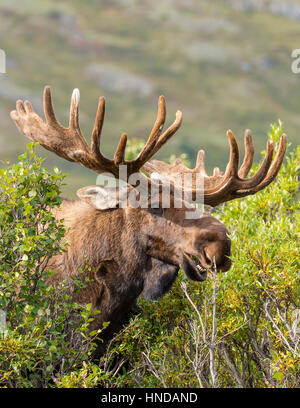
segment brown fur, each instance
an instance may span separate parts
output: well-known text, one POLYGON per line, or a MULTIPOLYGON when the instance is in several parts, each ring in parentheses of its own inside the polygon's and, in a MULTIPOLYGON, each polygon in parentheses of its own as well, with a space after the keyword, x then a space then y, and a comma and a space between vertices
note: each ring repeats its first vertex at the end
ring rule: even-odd
POLYGON ((101 328, 103 322, 110 322, 109 326, 102 334, 103 344, 99 345, 98 354, 102 354, 105 348, 105 344, 126 321, 141 292, 146 299, 155 299, 166 293, 170 288, 176 277, 180 267, 184 269, 187 275, 193 279, 202 280, 195 271, 189 276, 189 269, 184 258, 184 253, 193 254, 201 260, 201 264, 209 268, 202 253, 204 246, 210 258, 215 257, 218 268, 229 269, 230 242, 225 227, 212 217, 205 215, 195 220, 186 220, 184 209, 136 209, 132 208, 99 210, 89 203, 82 200, 76 201, 64 200, 60 209, 55 211, 55 217, 65 220, 68 244, 66 252, 51 259, 48 268, 55 271, 50 282, 54 284, 70 276, 76 276, 80 268, 94 280, 76 295, 76 300, 81 303, 92 303, 94 309, 101 310, 91 325, 91 330, 101 328))

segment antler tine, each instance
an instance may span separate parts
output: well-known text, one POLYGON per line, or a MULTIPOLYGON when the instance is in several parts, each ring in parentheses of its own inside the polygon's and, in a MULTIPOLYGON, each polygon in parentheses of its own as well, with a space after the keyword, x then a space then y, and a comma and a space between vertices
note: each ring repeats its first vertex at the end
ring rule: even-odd
POLYGON ((54 125, 58 125, 60 126, 56 118, 53 107, 52 98, 51 93, 50 86, 45 86, 43 96, 43 102, 44 112, 47 124, 54 125))
POLYGON ((117 166, 122 163, 124 162, 125 156, 125 152, 127 141, 127 134, 125 133, 123 133, 121 137, 117 148, 114 157, 114 164, 117 166))
POLYGON ((79 109, 80 93, 78 88, 74 89, 71 97, 70 110, 69 124, 69 128, 73 130, 80 131, 79 122, 79 109))
POLYGON ((238 188, 251 188, 257 186, 264 178, 267 174, 271 164, 273 155, 274 147, 272 141, 268 141, 267 144, 266 154, 262 163, 258 171, 251 177, 247 179, 245 178, 240 178, 239 176, 238 183, 241 186, 238 188))
POLYGON ((79 111, 80 93, 78 88, 75 88, 72 93, 70 106, 69 127, 69 131, 74 135, 75 139, 79 138, 81 142, 84 147, 85 147, 85 151, 89 154, 90 154, 90 150, 87 144, 86 140, 82 135, 79 123, 79 111))
POLYGON ((199 150, 197 156, 195 169, 198 169, 196 170, 200 172, 199 173, 205 176, 207 176, 205 169, 205 151, 203 150, 199 150))
MULTIPOLYGON (((225 174, 216 171, 212 177, 205 176, 210 187, 210 180, 213 180, 212 187, 206 188, 205 193, 207 197, 214 194, 220 190, 225 194, 230 190, 231 185, 238 177, 239 155, 239 151, 236 139, 232 131, 228 129, 227 133, 228 141, 229 141, 230 153, 229 161, 226 167, 225 174)), ((218 196, 220 195, 218 192, 218 196)))
POLYGON ((165 99, 163 95, 162 94, 159 98, 158 103, 158 108, 157 117, 151 132, 147 141, 144 147, 136 159, 138 161, 144 164, 151 156, 160 134, 163 128, 165 122, 166 114, 166 110, 165 99))
POLYGON ((236 176, 238 172, 239 158, 239 150, 237 142, 235 137, 232 131, 228 129, 227 134, 227 136, 229 141, 230 149, 230 156, 228 164, 226 168, 224 177, 226 179, 232 176, 236 176))
POLYGON ((103 156, 100 150, 100 142, 103 125, 104 121, 105 113, 105 99, 104 97, 100 97, 98 103, 97 111, 96 115, 93 129, 92 134, 91 149, 97 157, 99 157, 103 158, 103 156))
POLYGON ((175 121, 173 123, 159 138, 149 158, 153 156, 171 137, 175 134, 180 127, 182 123, 182 112, 178 110, 176 113, 175 121))
POLYGON ((136 166, 140 168, 173 136, 180 127, 182 122, 182 115, 181 111, 177 111, 175 120, 172 125, 168 127, 162 135, 161 134, 165 121, 166 115, 165 98, 161 95, 158 102, 158 111, 157 118, 150 135, 143 150, 142 150, 138 156, 134 161, 136 166))
POLYGON ((282 164, 286 150, 287 144, 287 138, 286 134, 283 134, 280 139, 279 146, 277 152, 273 161, 264 179, 258 184, 252 188, 246 189, 242 189, 236 192, 238 197, 242 197, 249 194, 253 194, 261 190, 267 186, 274 180, 278 173, 282 164))
POLYGON ((254 154, 254 148, 252 140, 252 136, 251 131, 247 128, 244 135, 244 139, 245 153, 243 162, 238 172, 238 176, 242 178, 245 178, 249 172, 251 168, 253 162, 254 154))
POLYGON ((213 176, 216 176, 223 175, 223 174, 218 167, 215 167, 213 170, 213 176))
POLYGON ((26 114, 26 112, 22 101, 21 100, 17 100, 16 105, 16 109, 19 114, 22 115, 26 114))

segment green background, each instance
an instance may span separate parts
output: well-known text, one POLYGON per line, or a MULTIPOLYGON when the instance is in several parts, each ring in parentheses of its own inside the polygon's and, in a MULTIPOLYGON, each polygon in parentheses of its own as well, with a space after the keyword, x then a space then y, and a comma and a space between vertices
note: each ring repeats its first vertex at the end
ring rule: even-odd
MULTIPOLYGON (((69 101, 73 87, 81 90, 80 116, 83 133, 89 141, 99 95, 105 95, 107 103, 106 119, 103 132, 102 149, 108 155, 112 155, 122 132, 127 132, 130 138, 146 139, 155 119, 158 95, 165 94, 167 102, 167 124, 173 123, 177 109, 182 110, 184 115, 182 128, 158 154, 157 158, 167 158, 172 154, 185 152, 194 160, 199 149, 204 147, 209 172, 215 165, 224 168, 228 159, 227 128, 233 129, 243 151, 243 131, 249 127, 253 132, 257 161, 266 141, 269 125, 279 118, 284 122, 284 128, 294 146, 298 144, 300 123, 300 74, 294 74, 291 69, 293 49, 300 48, 300 5, 297 1, 215 0, 161 0, 65 1, 43 0, 0 0, 0 46, 7 54, 7 73, 0 76, 0 159, 17 160, 17 155, 24 151, 27 140, 19 134, 9 115, 18 98, 30 100, 38 112, 42 113, 42 94, 44 85, 51 84, 57 116, 64 125, 68 124, 69 101)), ((72 196, 79 187, 95 183, 96 177, 92 172, 62 160, 41 148, 40 154, 47 157, 46 166, 56 166, 71 174, 65 192, 72 196)))

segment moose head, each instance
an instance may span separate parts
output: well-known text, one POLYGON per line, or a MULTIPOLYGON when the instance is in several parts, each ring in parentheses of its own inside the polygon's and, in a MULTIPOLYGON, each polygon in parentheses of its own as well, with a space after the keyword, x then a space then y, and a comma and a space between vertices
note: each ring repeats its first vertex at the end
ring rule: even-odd
POLYGON ((79 268, 89 265, 95 279, 80 292, 78 301, 92 303, 94 308, 100 309, 101 313, 92 324, 93 328, 101 327, 103 321, 111 321, 102 338, 107 341, 124 323, 138 296, 142 293, 146 299, 155 299, 168 292, 181 267, 189 279, 204 282, 211 267, 224 272, 230 268, 230 238, 224 225, 210 215, 202 214, 195 204, 206 204, 214 207, 223 202, 253 194, 270 184, 279 171, 286 149, 286 136, 282 135, 277 152, 273 161, 273 144, 268 141, 265 158, 259 170, 252 177, 246 178, 253 162, 254 152, 250 131, 245 132, 245 157, 239 168, 239 147, 232 132, 227 132, 230 149, 230 158, 224 173, 215 167, 212 177, 206 174, 204 166, 204 151, 199 151, 195 168, 190 170, 178 159, 172 164, 150 159, 175 133, 181 125, 183 115, 177 110, 175 122, 163 132, 166 115, 165 97, 159 96, 157 117, 146 144, 134 160, 125 160, 127 134, 122 134, 113 159, 106 158, 100 150, 100 140, 105 116, 105 101, 102 96, 99 100, 90 148, 82 135, 79 124, 79 92, 76 88, 72 94, 68 129, 60 125, 55 116, 49 86, 44 89, 44 104, 45 122, 37 115, 28 101, 17 101, 15 110, 11 112, 11 116, 21 133, 66 160, 77 163, 99 174, 107 173, 125 182, 125 186, 113 188, 98 185, 81 188, 77 193, 80 200, 65 200, 55 214, 59 219, 63 218, 68 231, 69 246, 67 252, 53 257, 49 265, 55 272, 51 282, 57 282, 67 275, 75 275, 79 268))

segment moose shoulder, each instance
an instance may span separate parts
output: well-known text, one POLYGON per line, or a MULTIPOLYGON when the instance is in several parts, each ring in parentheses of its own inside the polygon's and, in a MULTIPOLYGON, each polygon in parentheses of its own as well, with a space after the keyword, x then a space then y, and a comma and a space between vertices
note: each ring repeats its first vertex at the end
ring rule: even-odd
POLYGON ((55 211, 55 216, 64 220, 69 244, 66 252, 51 259, 48 267, 55 271, 51 279, 54 284, 69 276, 77 275, 79 268, 93 275, 93 279, 78 295, 78 301, 92 303, 93 307, 102 311, 91 324, 91 330, 102 327, 103 321, 111 323, 102 334, 103 343, 99 347, 98 354, 104 353, 106 343, 125 322, 139 295, 143 294, 146 299, 155 299, 167 293, 176 277, 180 267, 191 280, 204 281, 207 276, 207 271, 213 267, 225 271, 230 268, 230 241, 226 227, 210 215, 198 215, 198 210, 185 200, 183 193, 188 192, 191 197, 200 197, 202 203, 214 206, 226 201, 252 194, 262 189, 274 180, 280 168, 286 150, 286 135, 282 136, 273 161, 273 144, 268 141, 265 159, 256 174, 246 178, 253 161, 254 152, 250 132, 245 133, 245 156, 242 164, 239 168, 239 150, 234 136, 231 131, 227 131, 230 147, 230 158, 224 174, 216 167, 213 176, 208 176, 204 169, 204 151, 199 151, 195 169, 189 169, 178 159, 171 165, 157 160, 149 161, 180 127, 182 119, 181 111, 177 111, 174 123, 163 132, 166 113, 164 96, 159 98, 157 118, 144 147, 135 160, 125 160, 127 134, 122 135, 113 159, 109 159, 102 154, 100 148, 100 139, 104 120, 105 108, 105 99, 100 97, 93 131, 90 148, 81 133, 79 125, 79 90, 74 90, 71 100, 69 128, 64 128, 56 120, 51 98, 50 88, 46 87, 44 93, 45 122, 37 115, 28 101, 17 101, 15 110, 10 113, 20 131, 33 141, 38 141, 42 146, 69 161, 78 163, 98 173, 108 173, 127 182, 127 186, 113 191, 115 196, 111 196, 112 191, 98 185, 81 188, 77 193, 81 200, 64 200, 60 208, 55 211), (159 179, 139 174, 148 188, 141 205, 123 205, 130 195, 138 191, 136 180, 132 175, 137 174, 142 168, 149 174, 155 173, 163 176, 159 179), (169 184, 169 205, 165 205, 163 192, 166 179, 169 184), (184 179, 186 174, 191 175, 189 183, 177 182, 184 179), (200 187, 195 181, 198 176, 203 180, 200 187), (178 191, 182 193, 180 205, 178 207, 178 191), (120 171, 121 166, 126 167, 126 173, 120 171), (155 198, 150 192, 156 191, 155 198))

